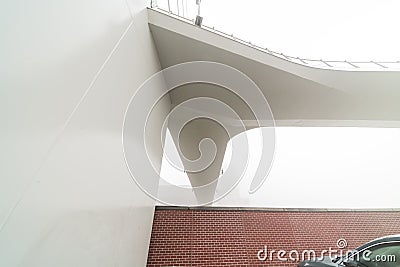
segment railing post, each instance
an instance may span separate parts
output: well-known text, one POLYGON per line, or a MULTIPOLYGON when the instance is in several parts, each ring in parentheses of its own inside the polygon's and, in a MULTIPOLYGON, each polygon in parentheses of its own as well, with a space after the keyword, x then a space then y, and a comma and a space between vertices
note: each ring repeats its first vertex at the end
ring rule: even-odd
POLYGON ((359 68, 360 67, 350 62, 345 60, 344 62, 350 65, 355 68, 359 68))
POLYGON ((387 67, 379 63, 372 61, 370 62, 373 63, 383 68, 387 68, 387 67))
POLYGON ((321 59, 320 61, 329 67, 333 67, 325 61, 321 59))
POLYGON ((308 65, 308 62, 307 62, 302 59, 298 57, 296 58, 303 63, 303 64, 308 65))
POLYGON ((196 26, 201 27, 203 18, 200 15, 200 10, 201 0, 196 0, 196 4, 198 7, 198 13, 195 20, 195 24, 196 26))

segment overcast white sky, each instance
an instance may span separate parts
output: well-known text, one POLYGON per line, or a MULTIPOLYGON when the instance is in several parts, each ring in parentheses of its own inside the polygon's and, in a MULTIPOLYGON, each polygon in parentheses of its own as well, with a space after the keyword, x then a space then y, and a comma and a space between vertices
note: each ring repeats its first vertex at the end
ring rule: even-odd
MULTIPOLYGON (((344 127, 277 127, 276 132, 276 145, 275 158, 270 173, 262 187, 254 194, 250 195, 248 192, 251 181, 257 168, 260 150, 257 134, 252 130, 248 131, 249 146, 249 165, 242 180, 234 191, 215 204, 216 206, 303 208, 400 208, 399 192, 400 184, 400 128, 366 128, 344 127)), ((162 167, 161 176, 173 184, 189 186, 189 181, 186 175, 175 169, 164 158, 162 167)), ((165 149, 176 150, 171 138, 167 137, 165 149)), ((229 159, 230 150, 229 146, 225 157, 229 159)), ((222 166, 229 166, 229 161, 225 160, 222 166)))
MULTIPOLYGON (((242 1, 221 0, 202 0, 201 7, 201 14, 204 18, 202 23, 249 41, 263 47, 289 55, 315 59, 335 60, 390 61, 400 60, 400 35, 398 34, 400 25, 400 1, 396 0, 251 0, 242 1)), ((195 0, 170 0, 170 7, 177 13, 177 3, 179 3, 181 16, 184 9, 186 15, 195 18, 195 0), (182 9, 182 3, 188 6, 182 9)), ((167 8, 167 0, 157 0, 160 6, 167 8)))

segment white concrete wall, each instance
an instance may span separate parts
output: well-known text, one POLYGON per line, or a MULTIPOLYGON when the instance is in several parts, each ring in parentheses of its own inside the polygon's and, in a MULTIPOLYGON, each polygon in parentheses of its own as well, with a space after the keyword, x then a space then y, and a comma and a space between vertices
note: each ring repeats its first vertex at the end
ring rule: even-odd
MULTIPOLYGON (((125 109, 136 88, 148 77, 160 68, 158 59, 147 24, 147 14, 145 8, 149 2, 144 0, 107 0, 61 1, 40 0, 36 1, 3 1, 0 11, 0 118, 1 123, 0 140, 0 266, 145 266, 153 214, 154 202, 138 189, 130 177, 124 162, 122 150, 122 122, 125 109)), ((167 102, 164 110, 170 109, 167 102)))

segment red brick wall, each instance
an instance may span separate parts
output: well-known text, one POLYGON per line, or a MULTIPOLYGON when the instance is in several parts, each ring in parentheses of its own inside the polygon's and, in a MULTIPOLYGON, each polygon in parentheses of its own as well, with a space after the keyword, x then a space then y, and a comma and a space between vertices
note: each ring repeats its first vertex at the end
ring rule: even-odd
POLYGON ((337 240, 342 238, 346 239, 348 245, 343 251, 354 248, 366 242, 381 236, 400 233, 400 212, 394 211, 327 211, 263 211, 245 210, 237 211, 233 210, 165 209, 156 209, 155 213, 147 266, 153 267, 158 266, 296 266, 296 262, 291 261, 287 255, 288 261, 284 262, 278 260, 276 255, 273 255, 273 260, 260 261, 257 257, 257 252, 267 245, 268 249, 291 251, 296 249, 300 253, 304 250, 315 250, 318 257, 323 249, 337 249, 337 240))

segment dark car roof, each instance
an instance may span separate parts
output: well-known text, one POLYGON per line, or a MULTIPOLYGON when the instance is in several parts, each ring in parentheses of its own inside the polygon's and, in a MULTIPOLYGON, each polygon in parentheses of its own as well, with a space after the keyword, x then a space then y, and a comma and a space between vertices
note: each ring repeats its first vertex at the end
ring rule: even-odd
POLYGON ((400 242, 400 234, 396 235, 392 235, 378 238, 367 243, 361 246, 356 249, 358 251, 360 251, 377 244, 389 242, 400 242))

